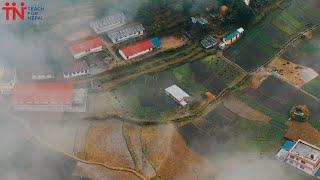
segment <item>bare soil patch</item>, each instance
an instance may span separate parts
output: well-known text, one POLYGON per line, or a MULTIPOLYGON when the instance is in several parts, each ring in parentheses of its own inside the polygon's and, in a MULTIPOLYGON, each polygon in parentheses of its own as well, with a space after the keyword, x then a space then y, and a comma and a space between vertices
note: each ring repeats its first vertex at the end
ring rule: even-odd
POLYGON ((309 123, 308 122, 304 122, 288 121, 287 124, 289 127, 289 128, 285 135, 286 138, 296 141, 300 139, 317 146, 318 147, 320 147, 320 132, 316 129, 309 123))
POLYGON ((276 57, 268 66, 268 71, 278 76, 283 79, 289 83, 299 87, 301 87, 305 84, 318 76, 318 73, 312 69, 307 67, 295 64, 282 58, 276 57))
POLYGON ((150 126, 143 129, 141 138, 144 145, 145 145, 146 149, 145 153, 155 169, 156 169, 157 175, 160 179, 212 179, 215 174, 215 169, 212 164, 207 161, 197 154, 193 152, 188 148, 183 139, 179 134, 174 126, 170 124, 166 124, 164 125, 150 126))
POLYGON ((228 97, 223 103, 226 108, 240 116, 249 120, 265 122, 267 122, 272 119, 271 118, 260 112, 250 107, 244 103, 234 97, 228 97))
POLYGON ((108 164, 115 166, 130 168, 134 168, 134 164, 130 154, 124 137, 122 133, 122 121, 114 120, 109 120, 104 122, 96 122, 92 123, 90 130, 86 139, 86 143, 85 148, 83 151, 84 159, 108 164))
POLYGON ((185 37, 181 36, 166 36, 168 37, 161 38, 162 47, 162 51, 170 50, 171 49, 175 49, 180 47, 186 44, 188 40, 185 37))

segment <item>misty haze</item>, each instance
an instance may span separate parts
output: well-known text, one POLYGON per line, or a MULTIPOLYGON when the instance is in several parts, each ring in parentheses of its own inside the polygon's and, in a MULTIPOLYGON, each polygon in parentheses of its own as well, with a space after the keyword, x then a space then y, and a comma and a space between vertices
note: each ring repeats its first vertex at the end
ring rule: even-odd
POLYGON ((0 180, 7 180, 123 180, 139 179, 146 180, 208 180, 307 180, 320 179, 320 0, 20 0, 0 0, 0 180))

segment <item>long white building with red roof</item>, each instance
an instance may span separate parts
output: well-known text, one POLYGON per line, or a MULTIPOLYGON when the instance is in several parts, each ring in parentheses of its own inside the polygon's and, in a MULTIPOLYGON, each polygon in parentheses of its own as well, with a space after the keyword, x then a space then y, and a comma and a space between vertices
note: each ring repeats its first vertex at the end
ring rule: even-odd
POLYGON ((103 50, 104 41, 99 37, 87 37, 70 43, 69 46, 70 51, 75 59, 78 59, 87 55, 91 53, 98 52, 103 50))
POLYGON ((12 98, 12 104, 13 108, 17 111, 41 111, 64 112, 85 112, 86 108, 87 90, 83 89, 75 89, 71 83, 17 83, 13 91, 12 98))
POLYGON ((161 47, 161 43, 160 39, 156 38, 152 38, 154 39, 149 39, 138 41, 137 43, 125 46, 120 49, 119 50, 119 54, 126 60, 134 58, 140 56, 149 52, 155 49, 155 48, 159 48, 161 47))

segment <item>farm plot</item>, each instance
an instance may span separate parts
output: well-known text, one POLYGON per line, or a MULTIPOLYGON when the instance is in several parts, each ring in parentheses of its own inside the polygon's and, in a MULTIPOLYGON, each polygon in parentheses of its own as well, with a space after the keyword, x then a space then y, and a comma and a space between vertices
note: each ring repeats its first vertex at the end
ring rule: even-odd
POLYGON ((306 94, 300 90, 272 76, 270 76, 259 88, 255 90, 247 88, 237 93, 237 97, 247 104, 253 108, 258 110, 271 117, 275 120, 279 122, 284 123, 289 117, 289 111, 292 106, 302 104, 307 105, 311 112, 311 116, 310 123, 316 127, 316 128, 320 129, 320 108, 319 110, 320 105, 319 101, 306 94))
POLYGON ((320 54, 320 29, 316 30, 318 31, 313 32, 311 39, 306 38, 296 45, 293 45, 288 48, 283 55, 283 57, 297 64, 303 65, 311 68, 319 72, 320 72, 320 60, 319 62, 320 54))
POLYGON ((309 5, 316 0, 307 0, 308 2, 304 0, 294 0, 292 1, 287 1, 284 3, 276 10, 270 14, 261 22, 244 34, 241 40, 225 51, 225 56, 228 58, 238 64, 246 70, 251 71, 262 65, 279 50, 286 42, 308 27, 307 25, 320 23, 320 14, 319 12, 320 6, 317 2, 313 5, 309 5))
POLYGON ((211 92, 217 94, 218 94, 222 91, 231 83, 238 77, 241 75, 241 72, 235 67, 227 63, 223 60, 215 56, 207 56, 207 57, 200 61, 195 62, 191 64, 191 67, 195 77, 196 81, 203 85, 206 88, 211 92))
POLYGON ((179 131, 182 135, 190 147, 201 154, 208 155, 211 157, 217 155, 218 157, 222 153, 235 153, 242 150, 246 151, 248 150, 262 152, 275 152, 280 147, 283 140, 284 129, 277 128, 271 123, 249 120, 242 118, 229 110, 221 103, 218 107, 207 115, 202 122, 194 122, 180 128, 179 131))
POLYGON ((165 71, 159 73, 141 76, 141 77, 133 81, 131 81, 127 84, 116 89, 115 92, 119 98, 121 104, 127 109, 129 114, 135 117, 141 118, 154 119, 158 119, 161 113, 177 108, 178 106, 172 99, 165 94, 165 88, 177 83, 176 79, 171 71, 165 71))
POLYGON ((303 89, 315 96, 320 99, 320 77, 318 77, 316 78, 305 85, 304 84, 303 89))
POLYGON ((127 109, 129 114, 139 118, 157 119, 166 112, 177 110, 179 106, 169 97, 165 93, 166 88, 174 84, 179 86, 193 97, 199 97, 205 93, 206 89, 216 95, 217 95, 227 87, 229 83, 232 83, 235 79, 241 75, 241 73, 237 68, 214 56, 209 56, 201 60, 187 63, 159 73, 144 75, 137 79, 115 90, 115 92, 122 105, 127 109))

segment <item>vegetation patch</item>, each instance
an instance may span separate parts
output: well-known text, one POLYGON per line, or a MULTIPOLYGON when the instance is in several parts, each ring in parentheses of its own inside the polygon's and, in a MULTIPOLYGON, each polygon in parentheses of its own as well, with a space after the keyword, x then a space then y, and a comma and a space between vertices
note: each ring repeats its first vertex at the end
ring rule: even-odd
POLYGON ((314 79, 308 83, 303 86, 303 89, 310 93, 318 98, 320 98, 320 78, 318 75, 318 77, 314 79))
POLYGON ((266 18, 246 32, 240 41, 236 42, 233 46, 226 50, 225 55, 230 59, 238 64, 246 70, 251 71, 264 64, 270 58, 279 51, 284 44, 300 32, 306 29, 311 25, 320 23, 320 13, 314 13, 315 10, 319 11, 319 3, 312 3, 315 5, 311 6, 310 5, 314 0, 297 0, 291 1, 289 0, 284 3, 276 10, 266 16, 266 18))

